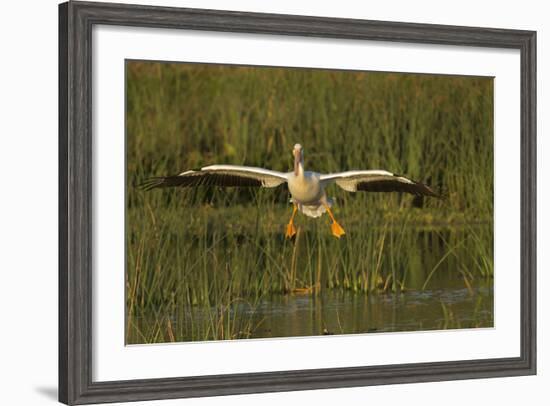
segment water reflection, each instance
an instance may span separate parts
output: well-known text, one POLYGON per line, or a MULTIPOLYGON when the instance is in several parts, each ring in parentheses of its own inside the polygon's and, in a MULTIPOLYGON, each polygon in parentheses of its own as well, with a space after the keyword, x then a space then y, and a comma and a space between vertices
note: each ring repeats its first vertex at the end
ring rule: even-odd
MULTIPOLYGON (((319 295, 275 295, 254 305, 248 301, 239 301, 230 308, 227 321, 235 332, 233 338, 262 338, 381 332, 411 331, 462 328, 493 327, 493 291, 491 283, 487 282, 474 288, 457 287, 428 290, 414 290, 396 293, 372 294, 327 291, 319 295)), ((208 308, 194 308, 170 317, 172 326, 177 331, 181 341, 192 341, 203 335, 197 331, 197 326, 207 325, 216 309, 208 308)), ((138 322, 148 325, 152 324, 152 319, 143 316, 138 322)))
POLYGON ((252 333, 252 337, 304 336, 323 334, 343 334, 373 332, 408 331, 454 328, 489 327, 493 326, 493 296, 491 287, 480 287, 471 291, 465 288, 434 290, 372 295, 345 293, 328 293, 318 296, 296 296, 278 297, 262 303, 257 309, 248 309, 260 323, 258 328, 252 333))

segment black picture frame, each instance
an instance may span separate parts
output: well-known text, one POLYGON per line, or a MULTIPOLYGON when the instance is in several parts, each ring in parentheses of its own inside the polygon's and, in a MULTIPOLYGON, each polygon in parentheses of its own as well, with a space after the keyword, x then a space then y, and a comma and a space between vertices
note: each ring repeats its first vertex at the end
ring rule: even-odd
POLYGON ((59 401, 68 404, 79 404, 254 393, 479 378, 527 375, 536 374, 536 32, 532 31, 467 27, 268 14, 83 2, 68 2, 59 5, 59 401), (521 323, 521 352, 518 358, 508 358, 306 370, 138 380, 98 382, 92 380, 92 208, 92 35, 94 24, 200 30, 397 42, 518 49, 521 56, 521 248, 521 323))

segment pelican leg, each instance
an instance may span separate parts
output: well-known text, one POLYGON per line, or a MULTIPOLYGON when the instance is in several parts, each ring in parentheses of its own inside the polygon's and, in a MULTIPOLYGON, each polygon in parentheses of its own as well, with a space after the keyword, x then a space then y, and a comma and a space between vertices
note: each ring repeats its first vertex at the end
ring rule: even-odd
POLYGON ((293 210, 292 215, 286 229, 285 237, 288 238, 292 238, 296 233, 296 229, 294 225, 294 218, 296 214, 297 210, 297 207, 295 203, 293 206, 293 210))
POLYGON ((324 204, 328 214, 330 217, 332 221, 331 228, 332 234, 337 238, 341 238, 344 234, 345 236, 345 232, 343 228, 336 220, 330 208, 327 204, 324 204))

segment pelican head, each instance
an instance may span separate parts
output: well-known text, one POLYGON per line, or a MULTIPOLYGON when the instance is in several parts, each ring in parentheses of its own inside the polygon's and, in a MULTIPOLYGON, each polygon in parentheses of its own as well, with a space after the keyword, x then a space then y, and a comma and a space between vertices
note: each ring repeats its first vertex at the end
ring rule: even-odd
POLYGON ((295 144, 293 149, 294 161, 294 173, 297 177, 298 176, 300 172, 300 166, 303 165, 303 157, 302 146, 299 144, 295 144))

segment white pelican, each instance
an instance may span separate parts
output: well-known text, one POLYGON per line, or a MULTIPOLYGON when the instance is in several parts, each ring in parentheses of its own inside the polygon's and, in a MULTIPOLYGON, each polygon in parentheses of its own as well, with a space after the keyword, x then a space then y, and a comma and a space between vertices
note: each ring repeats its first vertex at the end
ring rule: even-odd
POLYGON ((338 238, 344 235, 345 231, 335 218, 331 210, 333 201, 327 197, 325 191, 326 186, 335 182, 339 187, 349 192, 363 191, 372 192, 405 192, 421 196, 440 197, 433 190, 426 185, 384 170, 355 170, 336 173, 324 174, 304 170, 303 150, 301 144, 296 144, 293 149, 294 161, 294 168, 292 172, 285 173, 262 168, 234 165, 215 165, 207 166, 197 170, 188 170, 177 175, 151 178, 145 181, 141 186, 146 190, 165 187, 189 187, 203 185, 214 185, 228 187, 258 187, 273 188, 286 183, 292 197, 293 211, 285 233, 286 237, 290 238, 296 234, 296 229, 294 225, 294 218, 297 210, 310 217, 320 217, 323 213, 327 212, 332 222, 331 227, 332 234, 338 238))

